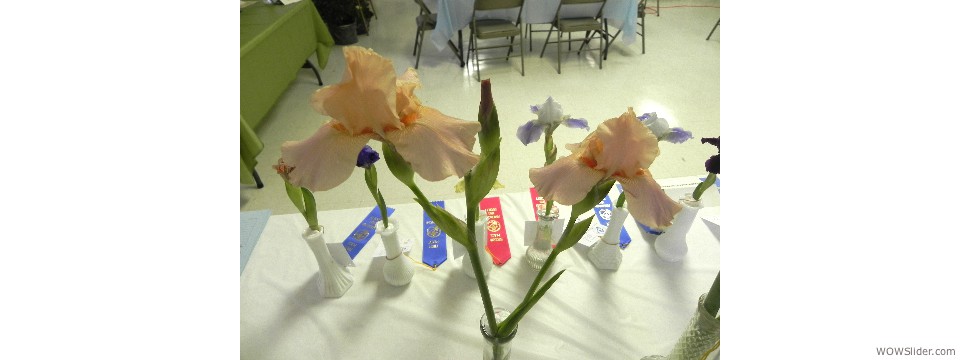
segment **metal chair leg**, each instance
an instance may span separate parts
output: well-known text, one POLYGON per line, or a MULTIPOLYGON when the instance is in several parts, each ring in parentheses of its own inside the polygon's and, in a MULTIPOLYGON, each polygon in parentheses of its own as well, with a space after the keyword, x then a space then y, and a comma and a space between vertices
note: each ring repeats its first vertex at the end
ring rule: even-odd
MULTIPOLYGON (((549 43, 550 36, 552 35, 552 28, 553 30, 552 26, 551 28, 548 32, 548 36, 545 40, 545 42, 541 52, 540 57, 542 58, 545 52, 545 49, 549 43)), ((558 45, 559 47, 559 42, 558 45)))
POLYGON ((519 44, 520 51, 521 55, 521 76, 525 76, 525 72, 524 57, 525 57, 523 48, 522 44, 523 40, 523 35, 521 32, 521 38, 519 44))
POLYGON ((261 180, 256 170, 255 169, 252 173, 254 179, 256 183, 257 188, 260 189, 264 187, 264 185, 261 180))
POLYGON ((706 39, 707 40, 709 40, 712 35, 716 29, 719 25, 720 24, 720 20, 719 18, 717 22, 706 39))
POLYGON ((302 67, 303 68, 310 68, 314 73, 318 81, 319 86, 323 86, 323 84, 319 73, 315 66, 309 60, 305 60, 305 62, 302 67))

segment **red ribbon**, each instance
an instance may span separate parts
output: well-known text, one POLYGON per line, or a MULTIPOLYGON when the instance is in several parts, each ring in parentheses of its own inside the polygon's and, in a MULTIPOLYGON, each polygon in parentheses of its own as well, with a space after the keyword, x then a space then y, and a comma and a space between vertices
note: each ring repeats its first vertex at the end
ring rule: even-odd
POLYGON ((511 255, 507 233, 505 227, 505 222, 503 218, 500 199, 497 197, 483 199, 480 203, 481 210, 486 212, 487 218, 486 228, 487 232, 487 250, 496 265, 500 266, 506 263, 510 259, 511 255))
POLYGON ((538 217, 539 212, 545 210, 546 206, 546 200, 538 194, 537 190, 533 187, 531 187, 530 190, 531 199, 533 204, 533 208, 535 217, 535 220, 539 220, 539 215, 538 217))

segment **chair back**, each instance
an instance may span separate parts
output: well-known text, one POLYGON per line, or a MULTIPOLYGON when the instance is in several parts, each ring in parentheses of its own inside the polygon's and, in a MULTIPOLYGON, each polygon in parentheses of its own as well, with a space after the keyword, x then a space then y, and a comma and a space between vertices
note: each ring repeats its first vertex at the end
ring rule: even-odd
POLYGON ((603 8, 605 7, 606 0, 561 0, 556 11, 555 20, 560 20, 560 11, 563 6, 568 5, 596 4, 600 4, 600 5, 594 18, 599 20, 602 15, 603 8))
POLYGON ((474 10, 483 11, 489 10, 508 9, 519 7, 523 7, 524 0, 475 0, 474 5, 474 10))
POLYGON ((597 3, 605 2, 605 0, 561 0, 561 4, 566 5, 582 4, 597 3))
POLYGON ((420 13, 421 15, 428 14, 432 14, 432 12, 426 5, 423 1, 424 0, 414 0, 415 3, 417 3, 420 9, 420 13))

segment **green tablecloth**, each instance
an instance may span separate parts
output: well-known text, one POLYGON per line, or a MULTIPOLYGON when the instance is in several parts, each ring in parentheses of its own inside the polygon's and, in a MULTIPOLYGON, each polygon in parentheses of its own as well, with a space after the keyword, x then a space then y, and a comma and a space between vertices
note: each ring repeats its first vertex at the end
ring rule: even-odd
POLYGON ((255 130, 262 119, 296 76, 305 60, 315 52, 320 69, 325 67, 334 43, 333 39, 311 0, 304 0, 290 5, 272 5, 258 3, 242 9, 240 15, 240 61, 241 183, 253 183, 252 173, 256 164, 256 157, 264 147, 256 135, 255 130))

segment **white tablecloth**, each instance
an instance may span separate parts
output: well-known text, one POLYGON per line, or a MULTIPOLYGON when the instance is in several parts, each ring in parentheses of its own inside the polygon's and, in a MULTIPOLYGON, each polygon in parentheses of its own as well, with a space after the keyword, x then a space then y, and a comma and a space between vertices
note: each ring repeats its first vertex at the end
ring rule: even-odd
MULTIPOLYGON (((431 39, 437 49, 442 50, 446 47, 447 41, 451 40, 457 31, 468 27, 473 11, 474 0, 425 0, 426 5, 438 14, 438 22, 436 28, 431 35, 431 39)), ((603 10, 603 17, 609 20, 609 24, 623 30, 622 40, 626 44, 632 44, 636 39, 636 29, 638 0, 608 0, 603 10)), ((553 21, 560 0, 527 0, 524 4, 522 18, 522 23, 533 24, 547 24, 553 21)), ((577 5, 564 7, 561 17, 580 16, 594 16, 598 5, 577 5)), ((516 19, 516 11, 511 12, 505 11, 488 11, 481 14, 481 18, 503 18, 516 19)))
MULTIPOLYGON (((460 259, 450 258, 435 271, 417 265, 416 274, 408 286, 393 287, 382 280, 383 258, 371 258, 381 241, 376 235, 357 256, 352 271, 356 281, 342 298, 329 299, 318 296, 316 261, 299 234, 307 225, 299 214, 272 216, 240 277, 240 359, 480 359, 483 342, 478 325, 483 309, 476 282, 462 273, 460 259)), ((693 314, 699 296, 708 291, 720 267, 719 229, 697 218, 688 235, 689 252, 680 263, 668 263, 659 259, 634 222, 628 220, 625 228, 634 241, 623 253, 623 263, 618 271, 596 270, 579 245, 561 254, 553 269, 568 269, 520 324, 518 334, 512 343, 514 359, 636 359, 649 354, 667 354, 693 314)), ((524 263, 523 222, 534 218, 529 193, 500 194, 513 258, 501 267, 494 266, 488 278, 494 305, 512 310, 522 298, 536 273, 524 263)), ((353 209, 321 212, 318 217, 325 228, 328 241, 342 241, 372 209, 353 209)), ((397 205, 391 218, 400 220, 400 239, 418 239, 409 256, 421 260, 422 210, 414 203, 397 205)), ((699 215, 719 214, 718 196, 713 189, 703 198, 706 206, 699 215)), ((447 200, 447 208, 457 216, 465 215, 463 199, 447 200)), ((661 181, 671 198, 693 189, 689 186, 670 187, 669 181, 661 181)), ((616 187, 610 197, 616 200, 616 187)), ((561 207, 562 215, 570 211, 561 207)))

